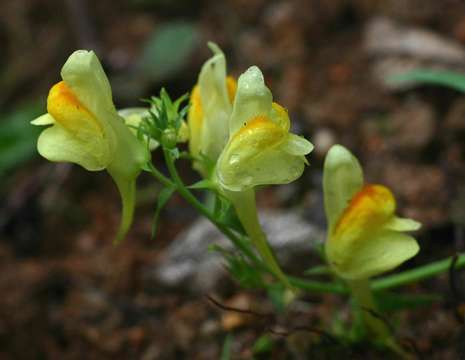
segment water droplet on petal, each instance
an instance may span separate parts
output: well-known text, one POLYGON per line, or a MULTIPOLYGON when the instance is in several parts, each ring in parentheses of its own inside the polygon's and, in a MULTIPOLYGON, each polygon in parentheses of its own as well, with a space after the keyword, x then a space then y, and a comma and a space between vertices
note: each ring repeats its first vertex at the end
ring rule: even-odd
POLYGON ((238 163, 240 159, 240 156, 237 154, 232 154, 230 157, 229 163, 230 165, 234 165, 238 163))

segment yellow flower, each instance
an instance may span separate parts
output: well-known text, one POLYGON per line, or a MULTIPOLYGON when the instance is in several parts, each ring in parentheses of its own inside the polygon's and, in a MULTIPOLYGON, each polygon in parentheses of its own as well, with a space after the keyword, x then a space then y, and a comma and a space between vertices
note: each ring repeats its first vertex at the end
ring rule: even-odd
POLYGON ((252 66, 239 79, 237 92, 229 125, 229 139, 218 160, 216 175, 222 188, 233 191, 241 191, 253 188, 254 186, 268 184, 282 184, 292 182, 302 174, 306 162, 305 155, 312 151, 313 145, 302 137, 289 133, 290 123, 287 111, 278 104, 273 102, 270 90, 265 86, 263 76, 258 67, 252 66))
MULTIPOLYGON (((203 156, 207 158, 210 162, 215 163, 228 139, 228 123, 232 108, 232 104, 236 90, 236 81, 231 77, 226 77, 226 62, 225 57, 220 48, 215 44, 209 43, 210 48, 214 54, 203 66, 199 75, 198 84, 192 89, 190 100, 190 106, 188 116, 188 124, 190 133, 189 138, 189 146, 191 154, 196 157, 203 156)), ((207 170, 202 162, 194 161, 194 167, 202 173, 202 175, 207 176, 207 170)))
POLYGON ((328 225, 328 233, 325 249, 328 262, 337 275, 348 280, 359 280, 371 277, 393 269, 418 253, 419 247, 415 239, 403 232, 420 229, 421 224, 413 220, 400 218, 395 215, 396 207, 396 201, 391 191, 383 185, 364 185, 363 174, 360 164, 354 156, 345 148, 339 145, 334 145, 330 150, 325 160, 323 181, 325 208, 328 225))
POLYGON ((215 180, 224 193, 234 205, 237 215, 249 236, 252 243, 256 248, 267 265, 272 271, 286 286, 291 287, 285 275, 280 268, 260 226, 257 214, 254 187, 258 185, 271 184, 284 184, 295 180, 302 174, 306 162, 305 155, 311 152, 313 145, 302 137, 289 133, 290 121, 286 110, 278 104, 273 102, 270 90, 265 86, 263 76, 258 67, 253 66, 240 76, 231 116, 229 120, 229 139, 221 153, 216 165, 215 180))
POLYGON ((63 66, 61 73, 63 80, 53 86, 49 93, 47 101, 47 113, 31 122, 35 125, 51 125, 42 132, 38 140, 38 150, 41 155, 51 161, 76 163, 91 171, 96 171, 106 169, 114 179, 122 196, 123 206, 122 222, 117 236, 118 240, 125 235, 131 223, 134 206, 135 180, 148 158, 148 154, 145 148, 130 131, 126 126, 114 107, 110 84, 97 57, 93 52, 78 50, 71 55, 63 66))

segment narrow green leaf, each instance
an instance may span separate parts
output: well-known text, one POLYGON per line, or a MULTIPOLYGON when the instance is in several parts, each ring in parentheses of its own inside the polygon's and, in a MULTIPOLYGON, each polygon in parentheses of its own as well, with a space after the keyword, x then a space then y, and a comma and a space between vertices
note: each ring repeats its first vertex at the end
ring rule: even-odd
POLYGON ((213 183, 208 179, 203 179, 187 187, 190 189, 202 190, 209 189, 213 189, 214 187, 213 183))
POLYGON ((445 86, 465 93, 465 75, 456 72, 435 70, 419 69, 407 73, 390 77, 385 80, 388 85, 415 85, 428 84, 445 86))
POLYGON ((286 308, 285 293, 287 289, 286 289, 282 283, 273 283, 268 286, 267 287, 267 292, 268 296, 271 301, 277 312, 282 313, 284 312, 286 308))
POLYGON ((224 203, 224 205, 219 213, 215 214, 219 222, 225 225, 244 236, 247 234, 241 222, 238 217, 236 212, 233 206, 229 203, 224 203))
POLYGON ((253 353, 256 354, 262 354, 271 352, 274 344, 273 340, 269 336, 265 334, 265 335, 260 336, 255 342, 253 346, 253 353))
POLYGON ((173 194, 176 188, 172 187, 165 187, 160 191, 153 220, 152 229, 152 238, 154 239, 156 235, 158 227, 159 218, 161 211, 167 203, 173 194))
POLYGON ((331 271, 329 267, 325 265, 317 265, 319 266, 315 266, 304 271, 304 274, 307 275, 311 276, 326 275, 331 274, 331 271))
POLYGON ((393 311, 412 308, 416 308, 422 306, 429 306, 433 303, 441 300, 442 296, 438 294, 399 294, 391 292, 380 292, 375 294, 376 300, 380 311, 393 311))
POLYGON ((0 178, 7 174, 9 170, 17 167, 37 154, 36 146, 38 134, 42 131, 39 127, 30 125, 30 121, 44 112, 43 106, 33 103, 28 103, 23 105, 19 105, 15 111, 8 114, 0 115, 0 178))
POLYGON ((221 360, 230 360, 231 358, 231 353, 232 343, 234 339, 232 334, 228 334, 224 342, 221 356, 221 360))
POLYGON ((241 255, 235 255, 229 252, 223 252, 222 254, 227 262, 227 267, 230 275, 238 282, 241 287, 245 288, 254 289, 266 287, 262 277, 262 273, 245 260, 241 255))

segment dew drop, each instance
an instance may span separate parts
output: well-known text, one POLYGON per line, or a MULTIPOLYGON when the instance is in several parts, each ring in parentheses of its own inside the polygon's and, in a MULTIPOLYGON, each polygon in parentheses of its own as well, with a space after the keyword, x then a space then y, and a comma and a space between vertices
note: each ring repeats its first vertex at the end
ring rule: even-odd
POLYGON ((234 165, 238 163, 240 160, 240 156, 237 154, 232 154, 230 158, 229 163, 230 165, 234 165))

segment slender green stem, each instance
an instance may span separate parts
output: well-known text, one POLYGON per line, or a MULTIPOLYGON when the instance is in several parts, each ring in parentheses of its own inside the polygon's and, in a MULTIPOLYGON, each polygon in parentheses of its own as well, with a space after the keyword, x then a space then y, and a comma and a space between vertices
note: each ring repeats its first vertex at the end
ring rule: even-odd
POLYGON ((236 211, 237 215, 248 235, 250 240, 273 275, 274 275, 285 285, 289 288, 293 288, 292 287, 283 271, 281 269, 271 248, 268 243, 266 236, 261 227, 259 220, 256 206, 255 193, 253 189, 242 191, 227 191, 226 194, 228 198, 232 203, 236 211))
POLYGON ((288 274, 287 278, 293 287, 297 288, 311 292, 328 293, 340 294, 344 295, 349 293, 347 287, 340 283, 332 282, 323 282, 304 279, 298 277, 290 276, 288 274))
POLYGON ((183 198, 204 216, 217 226, 220 231, 232 241, 234 245, 238 248, 254 263, 262 269, 264 266, 260 260, 247 246, 243 241, 226 226, 218 221, 205 205, 204 205, 193 195, 185 185, 177 172, 172 155, 165 149, 163 149, 165 159, 169 172, 178 191, 183 198))
POLYGON ((122 202, 122 207, 121 220, 119 228, 117 233, 113 241, 115 245, 119 243, 126 235, 130 227, 133 220, 134 211, 135 207, 135 201, 136 185, 135 180, 127 181, 115 176, 114 179, 116 183, 120 193, 122 202))
MULTIPOLYGON (((164 151, 168 169, 173 180, 169 179, 151 164, 149 164, 150 173, 165 186, 174 186, 185 199, 187 201, 203 215, 209 219, 224 235, 231 239, 234 245, 244 253, 256 266, 269 272, 270 270, 255 254, 244 242, 243 239, 238 236, 223 224, 217 221, 213 214, 189 191, 180 178, 174 165, 174 161, 171 155, 166 151, 164 151)), ((371 290, 375 292, 383 291, 426 279, 447 271, 450 267, 452 258, 451 257, 434 262, 395 274, 372 280, 370 286, 371 290)), ((291 285, 297 288, 308 291, 317 292, 341 294, 349 294, 349 289, 342 284, 333 282, 320 282, 297 277, 287 276, 291 285)), ((465 253, 460 253, 455 265, 457 269, 465 268, 465 253)))
POLYGON ((151 174, 165 186, 169 186, 172 187, 176 185, 167 177, 163 174, 150 162, 148 163, 149 169, 151 174))
MULTIPOLYGON (((450 268, 452 260, 452 257, 437 261, 409 270, 408 270, 372 281, 371 285, 372 291, 381 291, 397 287, 429 278, 444 272, 450 268)), ((458 256, 455 266, 457 269, 465 267, 465 253, 463 253, 458 256)))
POLYGON ((359 312, 366 328, 372 335, 381 340, 386 339, 389 335, 389 330, 384 322, 374 315, 378 313, 378 310, 370 288, 370 284, 368 279, 361 280, 346 281, 349 287, 352 295, 355 300, 357 305, 355 311, 359 312))
POLYGON ((363 279, 361 280, 355 280, 347 281, 347 284, 356 303, 353 308, 354 314, 354 320, 357 321, 357 319, 361 320, 362 329, 366 330, 363 333, 372 337, 391 349, 403 358, 409 358, 408 354, 399 345, 391 333, 386 322, 380 316, 370 285, 370 279, 363 279))

